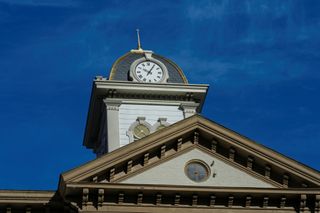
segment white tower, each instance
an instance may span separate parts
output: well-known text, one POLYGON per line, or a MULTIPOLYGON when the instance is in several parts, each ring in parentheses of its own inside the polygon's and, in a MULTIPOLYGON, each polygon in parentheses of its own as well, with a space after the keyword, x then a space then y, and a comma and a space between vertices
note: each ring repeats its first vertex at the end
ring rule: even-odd
POLYGON ((170 128, 171 124, 200 112, 208 89, 208 85, 199 85, 189 84, 183 72, 180 67, 170 60, 154 53, 152 51, 142 50, 139 41, 138 48, 127 53, 118 59, 113 65, 108 79, 99 76, 94 79, 84 139, 84 145, 94 151, 98 157, 103 154, 109 152, 147 136, 163 128, 170 128))

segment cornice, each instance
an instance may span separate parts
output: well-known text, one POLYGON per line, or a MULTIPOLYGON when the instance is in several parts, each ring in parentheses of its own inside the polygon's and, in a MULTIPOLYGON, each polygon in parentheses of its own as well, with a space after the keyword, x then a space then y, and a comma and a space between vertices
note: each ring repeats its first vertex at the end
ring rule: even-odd
POLYGON ((206 119, 202 119, 204 121, 199 123, 199 128, 204 131, 210 134, 214 133, 214 135, 221 139, 230 143, 234 146, 243 149, 253 155, 258 155, 262 159, 273 164, 275 164, 280 167, 296 174, 303 178, 308 177, 308 179, 316 184, 320 184, 320 173, 317 171, 292 159, 277 152, 260 144, 231 130, 212 121, 206 119))
POLYGON ((100 80, 96 80, 95 79, 94 84, 97 89, 109 89, 124 90, 133 91, 131 90, 144 91, 163 91, 182 92, 206 92, 208 89, 209 85, 207 84, 187 84, 165 83, 144 83, 138 82, 116 81, 102 80, 104 79, 100 80))
POLYGON ((0 203, 47 203, 54 197, 55 193, 55 191, 37 191, 17 190, 0 190, 0 203))
POLYGON ((237 209, 245 210, 246 213, 250 210, 253 212, 258 211, 267 212, 268 210, 272 212, 276 211, 280 212, 284 211, 299 212, 307 211, 318 212, 320 205, 320 188, 312 189, 277 189, 255 188, 219 187, 203 187, 181 186, 134 184, 124 184, 68 183, 66 199, 70 201, 80 209, 85 210, 111 211, 117 209, 132 208, 125 211, 130 212, 136 212, 140 210, 152 207, 149 212, 163 212, 164 206, 169 211, 178 212, 178 209, 184 208, 183 212, 188 211, 189 208, 205 211, 210 210, 209 212, 220 209, 223 211, 232 212, 237 209))
POLYGON ((67 188, 71 190, 74 188, 86 188, 93 189, 97 188, 115 190, 134 191, 136 192, 140 190, 147 191, 152 191, 157 192, 155 191, 174 192, 183 192, 190 193, 195 192, 202 193, 200 192, 213 193, 232 193, 249 194, 247 193, 256 194, 264 194, 268 195, 275 194, 294 194, 292 195, 301 194, 305 194, 320 195, 320 188, 261 188, 239 187, 221 187, 199 186, 189 186, 183 185, 179 186, 175 185, 138 184, 110 183, 66 183, 67 188))

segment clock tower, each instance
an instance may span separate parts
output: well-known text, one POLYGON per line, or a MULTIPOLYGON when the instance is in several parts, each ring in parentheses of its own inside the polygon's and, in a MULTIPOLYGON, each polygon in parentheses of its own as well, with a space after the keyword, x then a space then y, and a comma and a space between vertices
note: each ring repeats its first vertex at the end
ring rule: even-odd
POLYGON ((97 76, 94 81, 92 91, 87 121, 84 140, 84 146, 93 150, 97 157, 140 139, 164 128, 170 128, 171 125, 196 113, 200 113, 208 90, 208 85, 189 84, 181 68, 171 60, 155 53, 149 50, 143 50, 138 41, 138 48, 130 51, 119 58, 113 64, 108 78, 97 76))

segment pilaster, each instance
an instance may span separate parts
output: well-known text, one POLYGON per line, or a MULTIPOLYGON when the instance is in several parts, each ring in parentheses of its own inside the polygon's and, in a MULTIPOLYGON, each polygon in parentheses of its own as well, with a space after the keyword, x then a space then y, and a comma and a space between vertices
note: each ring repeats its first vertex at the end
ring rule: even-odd
POLYGON ((105 104, 106 109, 107 129, 107 151, 110 152, 120 147, 119 130, 119 108, 121 104, 121 101, 117 100, 113 100, 107 98, 103 100, 105 104))

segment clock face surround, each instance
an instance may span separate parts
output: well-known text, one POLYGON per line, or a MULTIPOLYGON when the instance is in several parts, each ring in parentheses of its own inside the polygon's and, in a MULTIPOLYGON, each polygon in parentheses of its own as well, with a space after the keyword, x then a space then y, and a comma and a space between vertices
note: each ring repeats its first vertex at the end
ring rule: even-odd
POLYGON ((140 124, 138 124, 138 125, 134 127, 133 132, 134 137, 138 139, 142 138, 150 134, 150 130, 149 129, 146 125, 140 124))
POLYGON ((130 64, 129 79, 135 82, 148 83, 167 83, 169 78, 169 75, 167 67, 161 61, 157 59, 152 57, 152 54, 145 52, 145 57, 142 57, 133 61, 131 65, 130 64))
POLYGON ((143 61, 139 63, 138 63, 134 70, 134 74, 136 77, 138 81, 148 83, 157 83, 162 81, 164 77, 164 71, 158 63, 151 61, 143 61))

